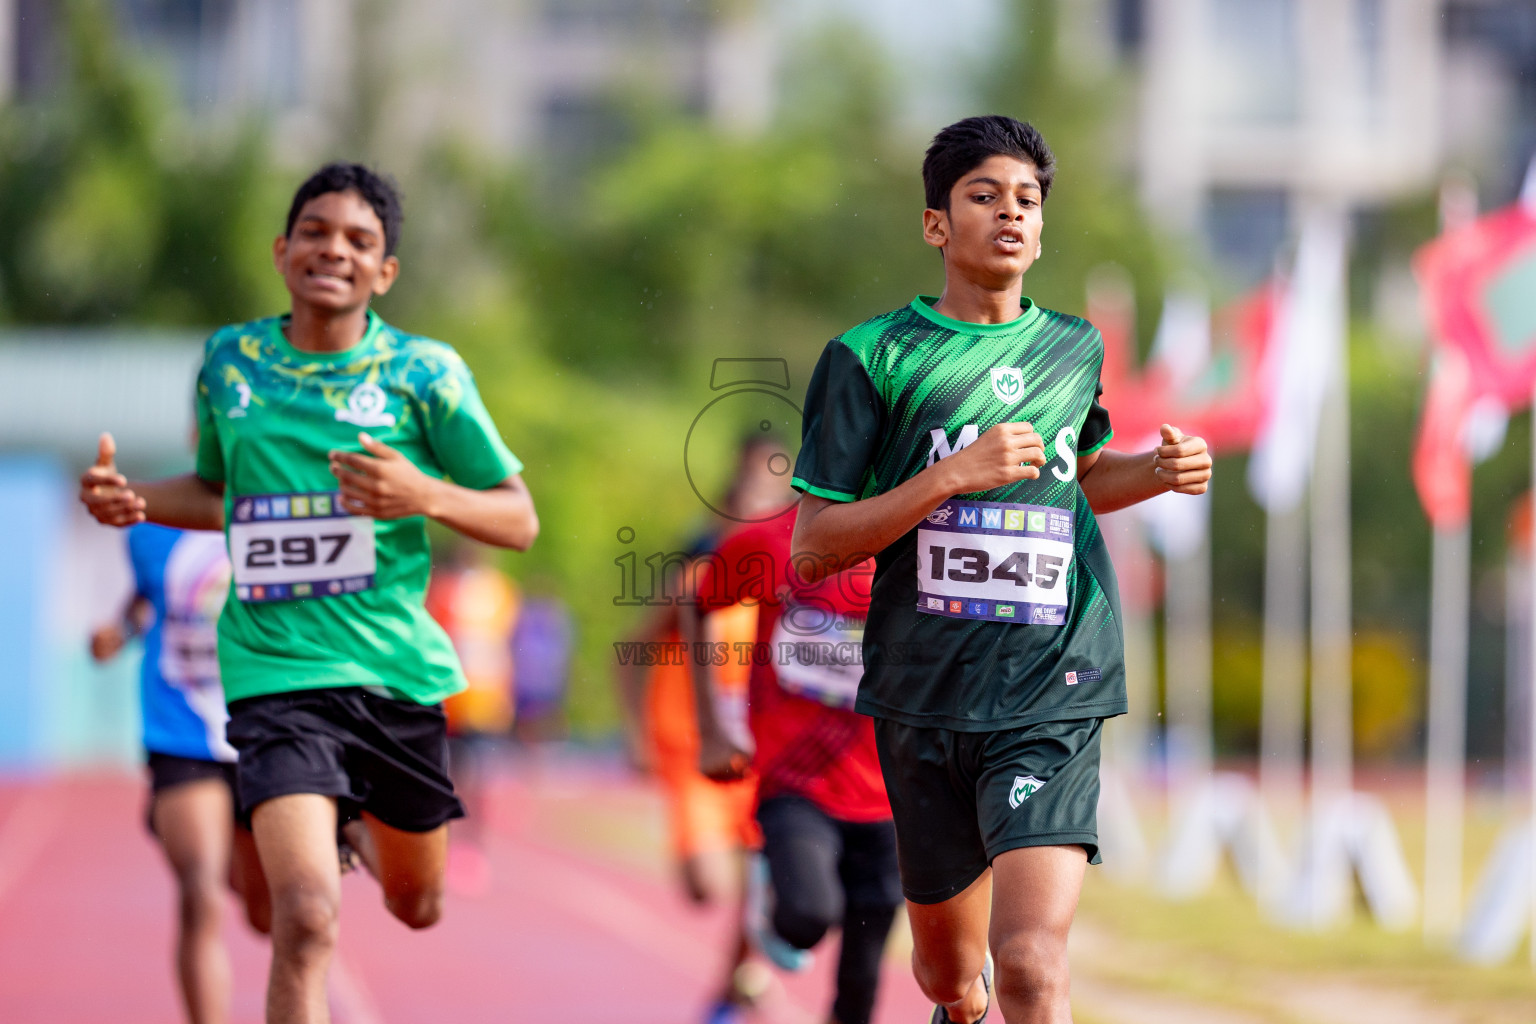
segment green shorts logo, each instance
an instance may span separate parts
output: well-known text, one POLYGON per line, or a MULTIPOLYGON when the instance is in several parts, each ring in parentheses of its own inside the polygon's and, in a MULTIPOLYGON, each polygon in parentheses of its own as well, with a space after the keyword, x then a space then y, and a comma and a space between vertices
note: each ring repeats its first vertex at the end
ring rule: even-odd
POLYGON ((1032 776, 1017 776, 1014 781, 1009 796, 1009 802, 1012 808, 1016 809, 1043 786, 1044 782, 1032 776))

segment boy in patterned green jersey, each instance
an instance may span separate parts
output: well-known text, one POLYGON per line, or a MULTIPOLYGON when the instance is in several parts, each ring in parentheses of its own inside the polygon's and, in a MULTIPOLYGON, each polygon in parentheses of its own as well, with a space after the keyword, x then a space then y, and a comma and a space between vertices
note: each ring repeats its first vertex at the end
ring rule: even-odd
POLYGON ((381 885, 388 909, 413 929, 430 926, 440 917, 448 820, 464 814, 447 775, 445 721, 439 702, 465 685, 448 638, 422 608, 430 561, 425 525, 428 517, 480 542, 524 551, 538 534, 538 520, 516 459, 502 441, 461 358, 446 344, 398 331, 369 311, 371 297, 388 292, 400 269, 395 253, 402 215, 393 184, 357 164, 331 164, 300 186, 273 256, 292 298, 290 314, 223 328, 209 338, 196 388, 200 441, 194 474, 131 485, 116 471, 111 435, 103 435, 97 462, 82 478, 81 498, 99 521, 121 527, 144 519, 189 529, 226 529, 233 570, 232 594, 219 623, 219 656, 230 716, 227 736, 239 752, 237 782, 271 892, 273 955, 266 1014, 269 1022, 327 1021, 325 978, 336 939, 339 902, 338 825, 381 885))
POLYGON ((969 1023, 986 1016, 993 990, 1008 1024, 1069 1021, 1066 941, 1086 864, 1097 859, 1098 754, 1103 719, 1125 712, 1123 646, 1114 573, 1093 516, 1165 492, 1202 493, 1212 472, 1205 444, 1164 424, 1160 447, 1138 455, 1111 451, 1109 415, 1098 402, 1103 343, 1090 323, 1036 306, 1022 295, 1022 275, 1041 253, 1042 207, 1053 177, 1054 160, 1036 129, 1008 117, 969 118, 941 130, 924 159, 924 239, 944 256, 945 291, 859 325, 829 343, 809 384, 795 486, 803 493, 793 547, 826 574, 877 553, 857 708, 875 717, 877 743, 897 826, 899 861, 914 939, 913 973, 935 1006, 933 1020, 969 1023))

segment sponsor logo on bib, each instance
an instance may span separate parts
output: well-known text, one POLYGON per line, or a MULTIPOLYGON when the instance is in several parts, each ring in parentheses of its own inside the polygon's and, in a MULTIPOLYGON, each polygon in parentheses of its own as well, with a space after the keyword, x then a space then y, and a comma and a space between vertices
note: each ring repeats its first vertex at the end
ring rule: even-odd
POLYGON ((354 387, 347 399, 347 408, 335 410, 335 420, 347 422, 366 427, 385 426, 395 426, 396 418, 394 414, 386 411, 387 399, 383 390, 374 382, 364 382, 354 387))
POLYGON ((1017 402, 1023 393, 1023 381, 1021 368, 1001 367, 991 369, 991 385, 994 394, 1000 402, 1011 405, 1017 402))
POLYGON ((1012 808, 1016 809, 1042 787, 1046 783, 1032 776, 1015 776, 1009 795, 1009 802, 1012 808))

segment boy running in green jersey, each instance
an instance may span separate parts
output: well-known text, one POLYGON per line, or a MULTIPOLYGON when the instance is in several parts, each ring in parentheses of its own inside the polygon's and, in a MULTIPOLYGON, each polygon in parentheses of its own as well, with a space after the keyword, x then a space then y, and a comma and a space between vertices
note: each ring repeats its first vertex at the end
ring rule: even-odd
POLYGON ((104 434, 97 463, 82 478, 81 498, 98 521, 119 527, 146 520, 187 529, 225 529, 233 572, 232 593, 219 622, 219 657, 229 710, 228 738, 238 751, 238 788, 271 892, 273 957, 267 1001, 268 1022, 328 1021, 325 978, 337 936, 339 902, 338 825, 381 885, 388 910, 412 928, 428 927, 441 916, 448 820, 464 815, 447 773, 445 720, 438 702, 466 685, 450 641, 422 607, 431 563, 424 520, 430 518, 483 543, 524 551, 536 537, 539 523, 518 462, 502 441, 461 358, 447 344, 397 331, 368 310, 372 296, 386 294, 399 273, 400 200, 392 183, 358 164, 330 164, 301 184, 272 255, 292 298, 290 314, 223 328, 209 338, 197 383, 198 451, 194 474, 130 485, 115 469, 111 437, 104 434))
POLYGON ((795 486, 803 493, 793 544, 802 574, 831 574, 877 552, 857 709, 875 717, 877 745, 897 828, 899 863, 914 938, 913 973, 935 1006, 933 1021, 975 1022, 985 1017, 994 992, 1008 1024, 1069 1021, 1067 937, 1087 863, 1097 860, 1096 810, 1101 722, 1125 711, 1123 646, 1114 573, 1094 517, 1168 491, 1202 493, 1212 473, 1206 444, 1164 424, 1161 447, 1138 455, 1109 451, 1109 416, 1098 401, 1103 345, 1088 322, 1038 307, 1022 295, 1022 276, 1041 252, 1042 209, 1055 169, 1050 151, 1035 128, 1005 116, 969 118, 941 130, 925 156, 924 240, 944 255, 945 291, 857 326, 829 343, 809 384, 795 486))

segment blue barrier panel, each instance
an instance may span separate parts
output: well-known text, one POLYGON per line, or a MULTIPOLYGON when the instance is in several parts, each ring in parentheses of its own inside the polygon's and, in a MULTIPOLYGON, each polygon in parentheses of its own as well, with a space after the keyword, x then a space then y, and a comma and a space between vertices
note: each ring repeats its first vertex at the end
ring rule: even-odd
POLYGON ((55 461, 35 456, 0 456, 0 768, 38 767, 45 756, 44 742, 51 645, 49 641, 50 568, 56 566, 64 532, 66 484, 61 470, 55 461))

